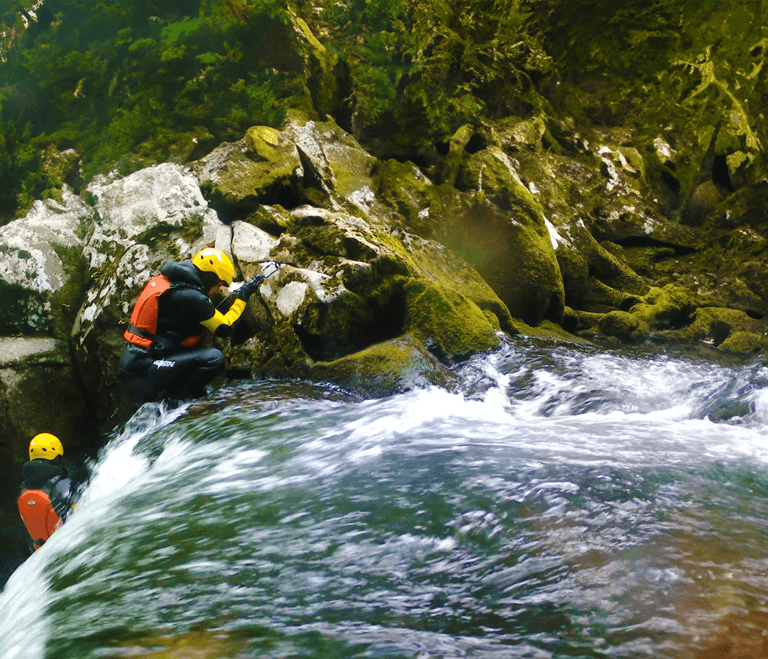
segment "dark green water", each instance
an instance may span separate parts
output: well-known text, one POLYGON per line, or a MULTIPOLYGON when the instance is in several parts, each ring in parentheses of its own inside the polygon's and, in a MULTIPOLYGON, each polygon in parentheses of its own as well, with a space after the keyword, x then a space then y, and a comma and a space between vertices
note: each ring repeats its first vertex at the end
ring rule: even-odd
POLYGON ((756 366, 727 366, 659 356, 645 358, 561 350, 547 351, 511 344, 492 356, 474 361, 462 370, 462 391, 420 390, 376 401, 359 401, 328 389, 266 382, 223 392, 194 407, 167 413, 147 427, 135 421, 103 451, 79 510, 55 536, 11 577, 0 599, 0 655, 5 659, 80 659, 102 657, 325 657, 329 658, 694 657, 737 633, 741 643, 760 642, 768 592, 768 420, 767 371, 756 366))

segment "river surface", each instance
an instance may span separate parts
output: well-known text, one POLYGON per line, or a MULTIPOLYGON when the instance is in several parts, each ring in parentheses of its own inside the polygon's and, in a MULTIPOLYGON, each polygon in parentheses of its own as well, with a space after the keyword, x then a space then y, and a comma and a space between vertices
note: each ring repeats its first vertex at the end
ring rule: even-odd
POLYGON ((400 658, 699 657, 760 655, 768 625, 768 370, 759 365, 721 363, 686 357, 601 352, 509 341, 499 350, 463 365, 456 392, 429 387, 377 400, 360 400, 332 388, 275 382, 252 383, 214 393, 207 401, 173 411, 147 406, 102 450, 77 511, 60 531, 12 575, 0 597, 0 655, 3 659, 174 658, 400 658))

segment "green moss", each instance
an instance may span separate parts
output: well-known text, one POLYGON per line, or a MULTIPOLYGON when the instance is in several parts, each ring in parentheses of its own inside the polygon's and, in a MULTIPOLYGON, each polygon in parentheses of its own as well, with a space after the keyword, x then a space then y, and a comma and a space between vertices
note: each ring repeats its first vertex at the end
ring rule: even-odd
POLYGON ((290 224, 291 220, 290 214, 281 207, 277 205, 268 207, 260 204, 256 210, 247 216, 244 221, 274 236, 278 236, 287 230, 290 224))
POLYGON ((744 353, 746 354, 764 351, 768 348, 768 339, 765 335, 752 332, 735 332, 719 345, 718 348, 729 352, 744 353))
POLYGON ((643 302, 632 307, 629 312, 640 320, 648 324, 651 328, 656 330, 677 329, 688 325, 692 322, 694 313, 699 303, 697 297, 687 289, 671 284, 660 289, 655 287, 643 298, 643 302))
POLYGON ((587 282, 582 300, 582 309, 586 311, 605 313, 615 310, 626 310, 632 307, 641 300, 638 296, 614 288, 591 276, 587 282))
POLYGON ((454 376, 432 356, 422 343, 415 338, 408 335, 377 344, 355 353, 330 362, 317 362, 308 366, 307 374, 313 379, 331 381, 341 386, 366 396, 381 397, 418 386, 433 384, 449 388, 454 380, 454 376))
POLYGON ((430 223, 428 205, 428 191, 432 184, 413 163, 408 162, 404 163, 394 160, 387 160, 382 162, 378 162, 372 172, 372 181, 378 200, 397 212, 406 228, 415 232, 422 237, 429 238, 434 234, 434 230, 430 223))
POLYGON ((570 310, 575 319, 575 333, 586 332, 597 327, 604 314, 604 313, 591 312, 575 309, 570 310))
POLYGON ((690 325, 673 333, 674 338, 697 341, 707 341, 719 347, 723 342, 734 334, 741 333, 764 334, 764 323, 753 319, 744 312, 733 309, 718 307, 705 307, 696 310, 690 325))
POLYGON ((527 210, 518 213, 519 205, 510 210, 484 201, 479 193, 459 193, 448 185, 430 187, 430 217, 439 241, 450 248, 470 265, 474 267, 504 304, 512 316, 534 326, 546 319, 560 323, 564 309, 565 294, 562 276, 543 216, 534 206, 526 205, 527 210))
POLYGON ((325 155, 332 171, 334 179, 330 186, 339 194, 346 198, 351 194, 367 187, 373 190, 372 172, 376 160, 360 146, 354 138, 340 129, 334 122, 326 122, 318 125, 318 129, 323 132, 329 132, 333 134, 334 148, 325 149, 325 155))
POLYGON ((66 275, 64 286, 52 297, 51 310, 54 320, 54 334, 61 340, 68 340, 77 314, 82 304, 85 294, 87 277, 85 273, 86 268, 81 249, 77 247, 66 247, 56 246, 56 252, 62 262, 66 275))
POLYGON ((650 330, 648 323, 627 312, 619 311, 613 311, 606 314, 600 319, 598 327, 601 332, 608 336, 615 337, 625 343, 634 344, 638 344, 643 342, 648 338, 650 330))
POLYGON ((477 305, 467 298, 454 290, 441 288, 427 282, 413 279, 405 284, 404 289, 406 301, 406 330, 419 338, 439 356, 450 359, 465 357, 475 352, 493 349, 500 343, 495 329, 477 305))
POLYGON ((250 157, 251 151, 244 153, 238 148, 226 147, 226 162, 222 168, 217 171, 216 179, 203 182, 201 186, 211 206, 238 216, 254 212, 262 200, 278 197, 283 190, 292 191, 294 170, 301 165, 292 143, 276 147, 262 140, 258 135, 270 134, 267 130, 256 136, 252 133, 250 142, 260 155, 250 157), (268 160, 256 159, 265 155, 269 156, 268 160))
MULTIPOLYGON (((296 237, 300 239, 307 251, 315 256, 323 256, 324 260, 328 257, 344 257, 348 255, 345 246, 346 234, 334 225, 330 224, 319 226, 308 226, 299 228, 295 233, 296 237)), ((375 253, 369 253, 369 259, 375 257, 375 253)))
POLYGON ((278 149, 280 142, 280 131, 267 126, 256 126, 248 129, 245 136, 245 145, 249 155, 256 160, 267 161, 271 161, 279 159, 280 155, 278 149))
POLYGON ((546 341, 564 341, 574 343, 584 343, 585 340, 565 330, 559 325, 547 320, 542 321, 538 326, 533 327, 518 319, 512 319, 513 329, 512 335, 518 335, 546 341))

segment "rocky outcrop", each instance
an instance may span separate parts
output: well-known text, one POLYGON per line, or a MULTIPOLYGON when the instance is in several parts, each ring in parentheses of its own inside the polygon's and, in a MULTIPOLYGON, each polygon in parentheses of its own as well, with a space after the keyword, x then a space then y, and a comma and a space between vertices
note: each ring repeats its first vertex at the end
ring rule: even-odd
POLYGON ((65 186, 62 191, 62 203, 49 198, 46 202, 37 201, 25 218, 13 222, 0 228, 0 310, 0 336, 22 335, 55 335, 63 337, 77 309, 82 282, 79 274, 81 241, 79 233, 82 221, 92 216, 92 211, 84 201, 65 186))
MULTIPOLYGON (((293 377, 332 381, 366 396, 379 396, 428 382, 451 387, 451 366, 476 352, 494 349, 502 333, 578 338, 607 337, 626 343, 686 341, 749 354, 764 349, 766 302, 759 282, 765 272, 760 187, 745 187, 709 208, 702 221, 682 223, 665 214, 653 168, 663 144, 649 158, 625 134, 595 133, 590 142, 562 124, 553 131, 542 117, 458 130, 444 159, 424 170, 414 163, 375 159, 332 121, 311 121, 294 112, 280 130, 256 125, 237 142, 220 145, 190 165, 161 164, 123 176, 95 178, 77 195, 64 186, 60 201, 37 202, 27 216, 0 229, 0 297, 6 337, 17 333, 54 343, 58 378, 67 383, 67 393, 52 403, 73 410, 65 435, 92 421, 107 429, 120 402, 115 373, 129 312, 144 283, 168 260, 188 259, 203 246, 214 245, 233 256, 239 280, 251 278, 270 260, 283 266, 260 286, 231 342, 219 342, 228 357, 228 378, 293 377)), ((26 418, 19 391, 36 391, 41 377, 54 377, 49 361, 20 361, 4 379, 2 404, 26 418)), ((20 457, 32 428, 8 413, 5 449, 20 457)))
POLYGON ((124 344, 122 336, 133 303, 146 282, 166 261, 188 259, 204 246, 213 244, 230 253, 231 231, 209 207, 189 169, 175 165, 161 164, 116 180, 98 179, 88 186, 86 194, 93 204, 93 217, 83 223, 82 256, 85 271, 83 300, 70 331, 73 357, 81 375, 88 398, 101 421, 106 423, 117 406, 117 363, 124 344))

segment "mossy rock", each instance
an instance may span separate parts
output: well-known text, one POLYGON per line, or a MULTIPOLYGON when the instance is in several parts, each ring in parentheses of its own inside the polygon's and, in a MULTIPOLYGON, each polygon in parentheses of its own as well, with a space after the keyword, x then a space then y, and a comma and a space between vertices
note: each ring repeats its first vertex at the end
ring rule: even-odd
POLYGON ((655 330, 673 330, 690 325, 693 320, 699 301, 695 295, 688 290, 672 283, 662 288, 654 288, 644 297, 642 302, 633 306, 630 310, 632 314, 655 330))
POLYGON ((304 173, 304 188, 313 186, 330 194, 332 190, 335 200, 360 208, 365 206, 365 200, 373 194, 373 182, 371 178, 376 159, 363 149, 353 136, 345 132, 333 121, 320 122, 304 121, 292 115, 283 132, 282 137, 283 142, 294 144, 298 151, 304 173))
POLYGON ((512 333, 512 317, 510 311, 479 273, 451 250, 433 241, 419 240, 406 240, 401 244, 406 250, 415 273, 428 279, 444 290, 451 290, 465 297, 481 309, 493 327, 512 333))
POLYGON ((565 314, 570 315, 572 314, 575 320, 575 324, 574 333, 581 333, 596 329, 598 326, 605 313, 584 311, 585 310, 571 309, 570 311, 567 309, 565 314))
POLYGON ((499 148, 490 147, 482 151, 466 156, 458 173, 455 185, 459 190, 482 193, 485 198, 506 211, 514 210, 516 215, 524 217, 526 223, 543 224, 543 212, 533 194, 524 184, 517 173, 512 159, 499 148))
POLYGON ((405 227, 425 238, 430 238, 434 233, 434 228, 430 225, 429 212, 429 189, 432 183, 415 164, 408 162, 404 163, 394 160, 387 160, 377 163, 372 173, 374 187, 378 199, 394 210, 403 218, 405 227))
POLYGON ((585 338, 580 337, 557 324, 547 320, 542 321, 538 326, 533 327, 517 319, 513 319, 514 336, 527 337, 540 340, 562 342, 577 343, 582 344, 587 342, 585 338))
POLYGON ((406 335, 401 337, 377 344, 363 350, 329 362, 317 362, 307 365, 307 376, 316 381, 329 381, 366 397, 383 397, 418 387, 433 385, 450 388, 455 380, 455 376, 433 356, 422 343, 414 337, 406 335))
POLYGON ((572 245, 568 244, 559 244, 555 251, 556 257, 563 281, 565 304, 574 307, 580 307, 583 302, 588 285, 589 275, 589 269, 587 257, 572 245))
POLYGON ((274 204, 284 197, 294 198, 297 184, 293 173, 302 165, 293 144, 283 142, 276 145, 269 142, 274 136, 273 129, 260 128, 251 130, 248 138, 234 143, 221 145, 193 165, 201 187, 205 192, 210 204, 215 208, 236 216, 243 216, 254 211, 262 203, 274 204))
POLYGON ((643 183, 647 183, 647 167, 644 159, 638 150, 631 146, 619 146, 616 150, 624 170, 628 172, 632 176, 640 179, 643 183))
POLYGON ((701 227, 707 215, 713 212, 723 200, 726 195, 715 184, 712 180, 704 182, 697 186, 686 202, 681 214, 681 223, 693 227, 701 227))
MULTIPOLYGON (((598 205, 599 209, 587 222, 590 232, 601 245, 608 241, 618 245, 639 244, 647 244, 670 247, 685 253, 702 248, 711 237, 711 232, 683 225, 660 213, 658 204, 637 200, 622 199, 605 201, 599 198, 598 205)), ((654 194, 646 188, 643 192, 646 195, 654 194)), ((626 256, 623 249, 622 254, 626 256)))
POLYGON ((499 139, 506 146, 508 145, 520 150, 524 149, 537 152, 542 152, 542 140, 548 132, 547 124, 541 116, 534 116, 521 121, 515 118, 500 122, 499 131, 499 139))
POLYGON ((449 288, 442 288, 423 280, 410 279, 404 286, 406 306, 406 330, 419 339, 441 358, 450 360, 463 358, 477 352, 490 350, 498 346, 500 340, 494 327, 480 308, 465 296, 449 288))
POLYGON ((273 236, 278 236, 287 230, 291 222, 291 218, 289 213, 279 205, 259 205, 255 211, 245 217, 244 221, 268 233, 273 236))
POLYGON ((741 226, 758 227, 765 222, 765 210, 768 205, 768 185, 763 185, 745 186, 726 198, 707 216, 705 224, 709 226, 724 228, 735 228, 741 226))
POLYGON ((280 146, 280 131, 274 128, 266 126, 254 126, 247 130, 244 140, 246 149, 249 156, 256 161, 272 161, 278 159, 278 150, 280 146))
POLYGON ((765 333, 766 327, 764 322, 753 319, 744 312, 733 309, 714 307, 704 307, 695 311, 690 325, 670 334, 674 338, 697 341, 704 341, 718 347, 731 336, 738 333, 749 333, 761 335, 765 333))
POLYGON ((465 151, 471 139, 475 136, 476 128, 468 123, 458 128, 449 141, 449 151, 442 169, 442 180, 452 185, 455 183, 458 174, 465 156, 465 151))
POLYGON ((477 270, 506 306, 512 316, 534 327, 546 318, 556 323, 561 321, 565 303, 563 280, 549 233, 542 215, 536 215, 530 207, 521 213, 505 211, 497 205, 487 203, 480 193, 458 193, 453 187, 443 185, 430 188, 430 217, 436 239, 449 247, 477 270))
POLYGON ((582 302, 581 306, 582 310, 597 313, 607 313, 614 310, 627 311, 641 301, 642 297, 612 288, 595 277, 590 277, 587 283, 587 286, 582 298, 582 302))
POLYGON ((768 270, 768 264, 753 264, 744 264, 740 270, 746 276, 747 282, 736 276, 729 276, 719 277, 716 288, 711 293, 715 305, 725 307, 737 309, 744 312, 753 317, 763 317, 768 315, 768 299, 764 298, 763 285, 765 278, 764 271, 768 270), (750 276, 750 271, 758 275, 750 276))
POLYGON ((748 354, 760 352, 764 352, 768 347, 768 337, 764 334, 759 334, 752 332, 735 332, 717 347, 721 350, 731 352, 748 354))
POLYGON ((624 343, 631 344, 639 344, 644 342, 649 337, 650 329, 647 323, 630 313, 621 311, 613 311, 604 315, 600 320, 598 324, 598 328, 603 335, 617 338, 624 343))
MULTIPOLYGON (((585 227, 578 225, 574 228, 573 235, 574 245, 586 259, 590 275, 596 278, 611 288, 637 295, 644 295, 648 293, 650 288, 646 281, 628 266, 624 260, 605 247, 609 243, 600 244, 585 227)), ((615 250, 620 254, 620 250, 615 250)))

